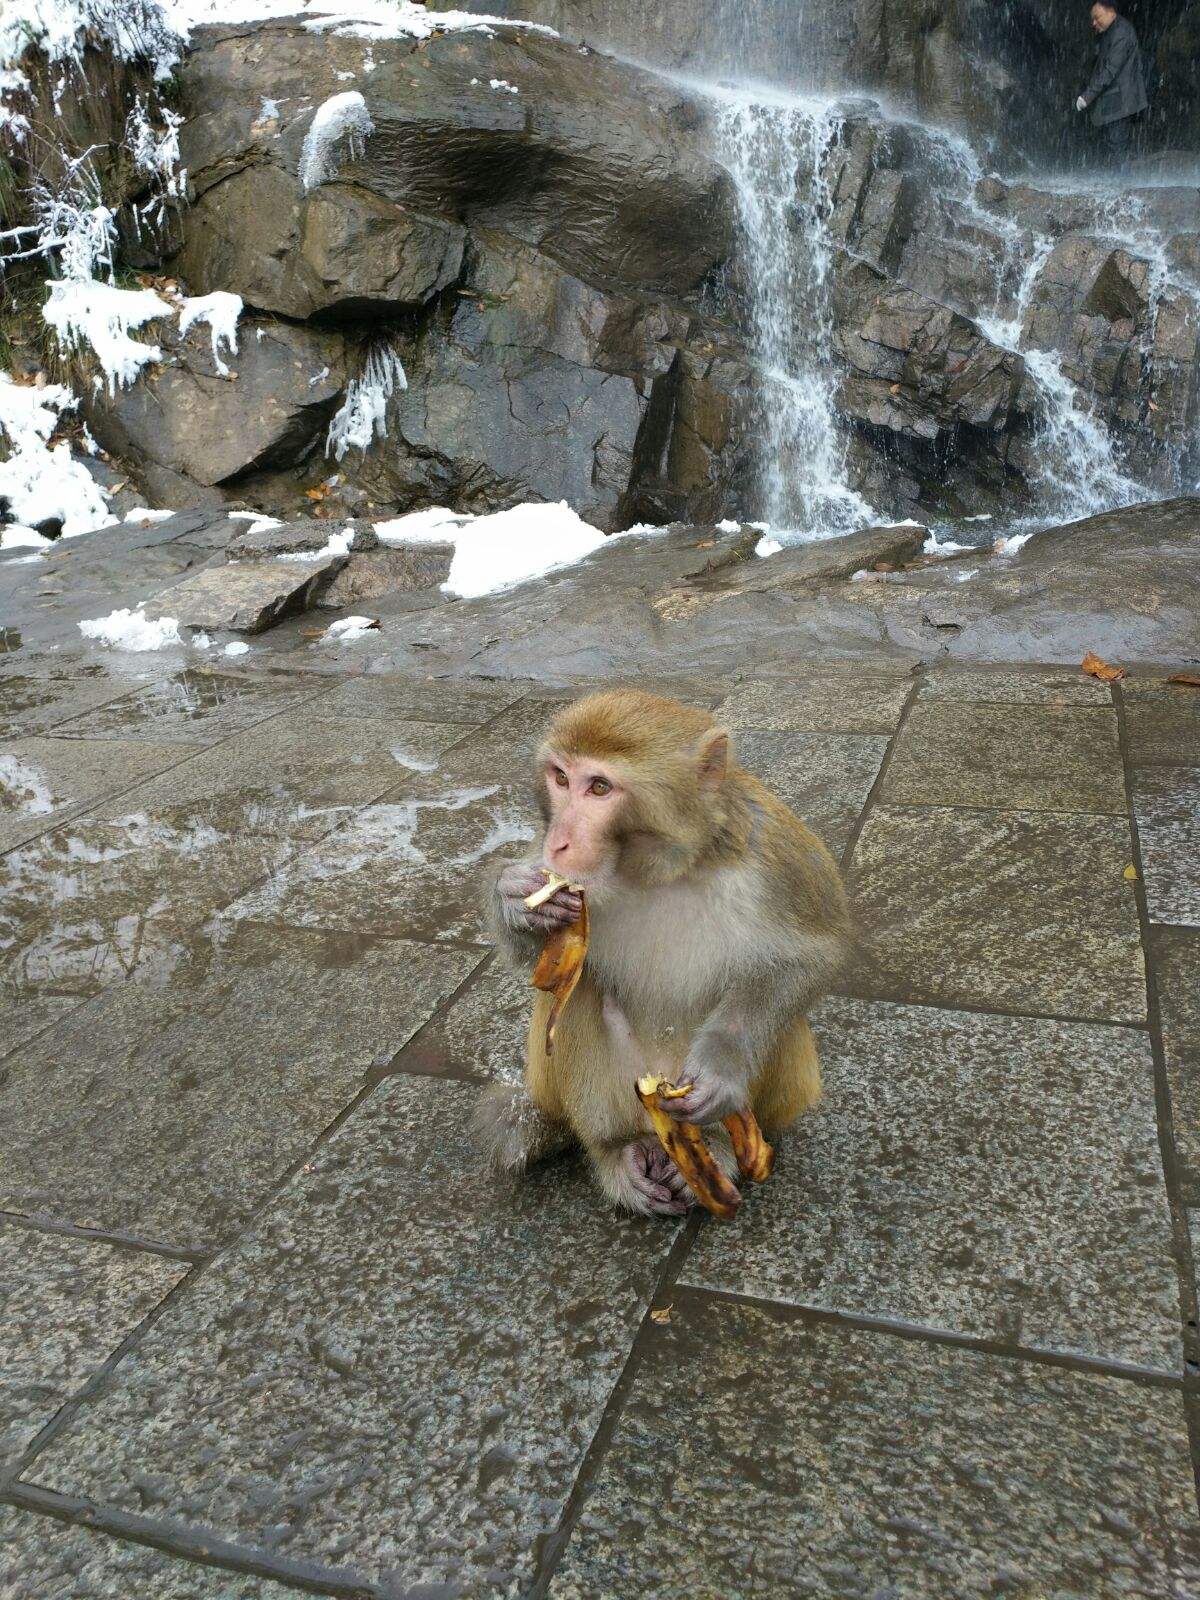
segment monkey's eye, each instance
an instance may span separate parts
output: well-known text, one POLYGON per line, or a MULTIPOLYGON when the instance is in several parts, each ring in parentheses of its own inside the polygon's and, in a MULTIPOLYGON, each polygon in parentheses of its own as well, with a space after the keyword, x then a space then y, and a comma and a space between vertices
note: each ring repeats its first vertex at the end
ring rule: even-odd
POLYGON ((554 770, 554 783, 561 788, 569 787, 569 780, 566 773, 560 768, 555 767, 554 770))
POLYGON ((598 776, 592 782, 590 786, 590 792, 597 797, 604 797, 608 795, 612 792, 612 785, 610 781, 598 776))

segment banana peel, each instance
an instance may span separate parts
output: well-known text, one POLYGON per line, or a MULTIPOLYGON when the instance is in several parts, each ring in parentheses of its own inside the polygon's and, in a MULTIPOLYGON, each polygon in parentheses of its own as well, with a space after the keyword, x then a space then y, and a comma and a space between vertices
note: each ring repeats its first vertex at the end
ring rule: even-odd
MULTIPOLYGON (((557 1024, 580 979, 587 952, 589 939, 589 922, 586 901, 583 897, 579 919, 554 933, 547 939, 530 980, 531 986, 553 995, 553 1001, 547 1022, 545 1044, 547 1056, 552 1053, 557 1024)), ((552 881, 551 895, 566 880, 552 881)))
MULTIPOLYGON (((657 1137, 699 1201, 708 1210, 724 1220, 733 1220, 742 1198, 738 1190, 719 1168, 697 1125, 673 1119, 660 1102, 683 1097, 692 1085, 675 1085, 651 1074, 637 1079, 636 1092, 649 1115, 657 1137)), ((724 1118, 724 1125, 729 1131, 742 1178, 762 1183, 773 1169, 774 1151, 766 1141, 752 1112, 746 1111, 724 1118)))

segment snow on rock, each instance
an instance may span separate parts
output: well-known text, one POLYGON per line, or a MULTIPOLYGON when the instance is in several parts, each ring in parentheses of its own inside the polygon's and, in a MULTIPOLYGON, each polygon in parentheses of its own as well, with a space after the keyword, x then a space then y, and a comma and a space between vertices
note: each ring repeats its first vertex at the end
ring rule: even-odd
POLYGON ((78 625, 83 636, 108 646, 135 652, 155 650, 171 644, 181 644, 178 619, 169 617, 147 619, 140 609, 132 610, 125 608, 116 610, 105 617, 80 621, 78 625))
POLYGON ((234 641, 225 645, 224 650, 224 654, 228 657, 236 657, 249 653, 251 648, 247 643, 240 641, 234 641))
POLYGON ((393 393, 408 388, 407 379, 401 359, 388 344, 376 344, 369 352, 362 373, 348 383, 343 404, 330 422, 325 453, 332 454, 340 461, 351 446, 365 452, 375 437, 386 438, 386 407, 393 393))
POLYGON ((50 282, 50 298, 42 311, 45 320, 56 332, 62 345, 69 350, 87 346, 94 352, 104 372, 110 393, 133 382, 146 364, 162 360, 161 348, 132 339, 129 332, 173 314, 173 308, 152 290, 127 290, 95 280, 50 282))
POLYGON ((519 94, 519 88, 506 80, 494 78, 490 80, 490 87, 494 90, 508 92, 514 95, 519 94))
POLYGON ((8 502, 9 513, 16 523, 31 527, 50 520, 61 521, 63 537, 74 537, 114 522, 101 489, 64 441, 50 449, 48 442, 62 414, 77 403, 69 390, 58 384, 40 388, 18 384, 0 372, 0 435, 8 442, 9 458, 0 463, 0 496, 8 502))
POLYGON ((784 547, 780 541, 767 535, 763 535, 756 544, 755 549, 756 556, 764 558, 781 552, 784 547))
POLYGON ((186 335, 192 326, 198 323, 205 323, 210 327, 213 359, 220 376, 228 376, 230 370, 221 357, 222 345, 234 356, 238 352, 237 325, 243 310, 243 300, 238 294, 224 291, 216 291, 207 295, 185 299, 179 310, 179 325, 181 334, 186 335))
MULTIPOLYGON (((425 38, 435 32, 475 31, 490 35, 498 28, 518 28, 552 37, 558 36, 555 30, 544 25, 507 18, 456 11, 429 13, 423 5, 404 0, 364 0, 356 6, 349 0, 332 0, 331 4, 311 6, 312 12, 323 12, 304 24, 309 31, 331 32, 338 36, 380 40, 408 37, 425 38)), ((283 4, 286 0, 236 0, 236 4, 283 4)), ((296 7, 294 3, 286 14, 295 14, 296 7)))
POLYGON ((524 504, 502 512, 479 516, 460 516, 438 508, 374 525, 376 533, 386 543, 445 542, 454 544, 454 554, 443 592, 461 598, 475 598, 505 589, 579 561, 621 534, 607 536, 582 520, 565 502, 524 504))
POLYGON ((336 176, 340 164, 337 152, 338 143, 345 137, 348 155, 351 161, 362 159, 367 139, 375 129, 362 94, 356 91, 347 91, 328 98, 317 110, 305 136, 299 167, 299 176, 303 187, 307 190, 336 176))
POLYGON ((146 59, 153 64, 156 77, 165 79, 178 60, 183 40, 168 15, 168 8, 151 0, 132 5, 126 0, 5 0, 0 10, 0 66, 13 66, 30 46, 36 48, 51 62, 80 62, 88 45, 105 47, 120 60, 146 59))
POLYGON ((351 527, 344 530, 332 533, 324 547, 314 551, 289 551, 277 556, 276 560, 296 561, 312 563, 318 563, 337 556, 348 555, 355 535, 355 528, 351 527))
POLYGON ((378 620, 363 616, 351 616, 332 622, 323 636, 325 640, 336 642, 350 642, 363 637, 369 632, 377 631, 379 627, 378 620))
POLYGON ((147 525, 160 521, 166 520, 177 514, 169 509, 155 509, 147 507, 135 507, 126 513, 124 520, 127 524, 140 525, 147 525))
POLYGON ((52 541, 31 528, 18 523, 0 528, 0 551, 22 548, 44 549, 50 546, 52 541))

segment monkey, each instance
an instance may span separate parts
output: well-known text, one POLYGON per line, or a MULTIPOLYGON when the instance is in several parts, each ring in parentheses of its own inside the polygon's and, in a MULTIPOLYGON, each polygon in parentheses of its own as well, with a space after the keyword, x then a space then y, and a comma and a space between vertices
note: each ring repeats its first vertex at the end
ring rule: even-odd
MULTIPOLYGON (((545 1048, 550 995, 537 992, 530 1024, 523 1090, 495 1084, 476 1106, 475 1135, 493 1167, 514 1172, 573 1145, 582 1145, 601 1191, 619 1207, 644 1215, 682 1215, 695 1201, 690 1189, 654 1135, 633 1084, 647 1070, 691 1089, 664 1106, 676 1118, 703 1125, 750 1108, 765 1130, 783 1130, 821 1097, 820 1068, 807 1013, 838 975, 850 950, 850 914, 840 872, 824 845, 772 792, 735 762, 729 733, 708 713, 639 690, 594 692, 556 715, 538 752, 535 777, 545 827, 539 857, 502 866, 489 889, 490 920, 498 945, 518 968, 532 968, 548 935, 578 919, 586 895, 591 938, 579 985, 558 1020, 552 1054, 545 1048), (534 911, 524 898, 547 882, 547 870, 568 881, 534 911)), ((717 1130, 713 1154, 732 1178, 737 1168, 723 1130, 717 1130)))

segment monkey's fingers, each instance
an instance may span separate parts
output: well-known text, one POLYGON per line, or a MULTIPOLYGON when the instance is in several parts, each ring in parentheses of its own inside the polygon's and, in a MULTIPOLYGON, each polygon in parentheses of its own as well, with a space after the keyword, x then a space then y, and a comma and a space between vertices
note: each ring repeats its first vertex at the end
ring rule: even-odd
POLYGON ((722 1120, 730 1136, 734 1151, 742 1177, 758 1183, 764 1182, 773 1169, 774 1149, 765 1139, 756 1118, 750 1110, 731 1114, 722 1120))
POLYGON ((637 1080, 636 1089, 640 1100, 647 1111, 661 1145, 687 1183, 698 1201, 714 1214, 726 1220, 732 1220, 741 1202, 741 1196, 737 1188, 722 1172, 704 1141, 701 1131, 696 1125, 677 1121, 665 1111, 659 1100, 661 1079, 648 1075, 637 1080))
POLYGON ((524 898, 524 904, 527 910, 533 911, 553 897, 559 889, 568 887, 568 879, 547 870, 545 883, 524 898))
POLYGON ((546 1051, 548 1055, 552 1052, 555 1032, 559 1018, 579 982, 588 948, 589 926, 586 903, 582 898, 579 919, 557 930, 547 940, 530 981, 532 986, 552 994, 553 1000, 546 1028, 546 1051))

